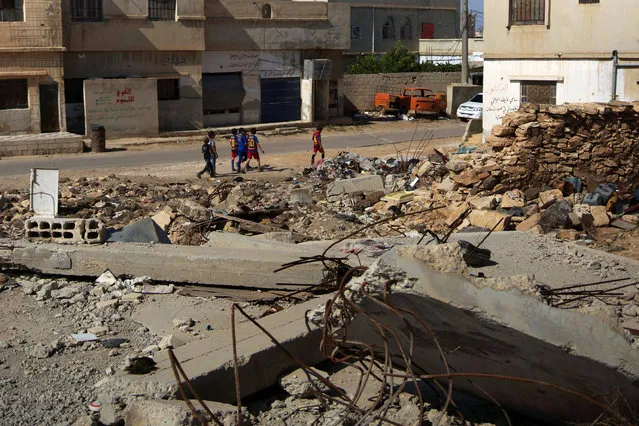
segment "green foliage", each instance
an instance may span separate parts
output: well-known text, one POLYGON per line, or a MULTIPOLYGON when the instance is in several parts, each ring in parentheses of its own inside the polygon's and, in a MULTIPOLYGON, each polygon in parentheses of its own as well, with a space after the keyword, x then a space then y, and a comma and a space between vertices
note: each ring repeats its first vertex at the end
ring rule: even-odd
POLYGON ((384 55, 380 56, 373 54, 365 55, 358 57, 356 61, 348 65, 346 70, 346 74, 363 74, 386 73, 417 72, 454 72, 461 71, 461 65, 448 64, 418 63, 418 59, 417 54, 411 52, 400 42, 398 42, 389 52, 384 55))

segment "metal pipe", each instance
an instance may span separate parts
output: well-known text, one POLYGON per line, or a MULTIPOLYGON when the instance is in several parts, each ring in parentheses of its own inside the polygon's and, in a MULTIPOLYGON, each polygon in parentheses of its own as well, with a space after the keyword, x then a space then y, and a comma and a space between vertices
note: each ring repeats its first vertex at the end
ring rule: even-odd
POLYGON ((612 101, 615 101, 617 98, 617 90, 618 68, 619 67, 618 60, 618 52, 617 50, 613 50, 612 54, 613 66, 613 71, 612 92, 612 101))

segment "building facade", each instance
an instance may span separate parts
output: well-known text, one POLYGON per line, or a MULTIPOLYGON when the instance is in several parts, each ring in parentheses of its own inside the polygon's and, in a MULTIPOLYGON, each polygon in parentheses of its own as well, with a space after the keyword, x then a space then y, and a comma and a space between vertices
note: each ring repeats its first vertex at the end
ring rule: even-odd
POLYGON ((211 126, 301 120, 322 120, 341 115, 343 110, 340 94, 343 64, 342 52, 350 47, 348 6, 323 2, 275 1, 261 4, 226 0, 75 0, 66 1, 7 0, 0 5, 0 134, 45 132, 67 130, 86 135, 94 125, 104 125, 110 135, 150 135, 165 131, 197 130, 211 126), (304 67, 322 65, 321 73, 304 72, 304 67))
POLYGON ((419 47, 419 39, 450 38, 457 38, 460 34, 460 2, 456 0, 381 0, 377 1, 365 0, 329 0, 336 2, 347 4, 351 6, 350 25, 351 48, 346 52, 351 55, 388 52, 399 41, 410 51, 417 52, 419 47))
POLYGON ((64 49, 62 31, 60 2, 11 0, 0 2, 0 135, 20 133, 56 132, 66 129, 64 109, 63 53, 64 49))
POLYGON ((493 126, 501 123, 501 119, 507 112, 518 109, 522 103, 560 104, 567 102, 607 102, 615 99, 630 101, 639 99, 639 43, 636 30, 639 19, 639 11, 636 0, 564 0, 560 1, 540 0, 485 0, 484 49, 484 103, 483 126, 485 134, 489 134, 493 126))

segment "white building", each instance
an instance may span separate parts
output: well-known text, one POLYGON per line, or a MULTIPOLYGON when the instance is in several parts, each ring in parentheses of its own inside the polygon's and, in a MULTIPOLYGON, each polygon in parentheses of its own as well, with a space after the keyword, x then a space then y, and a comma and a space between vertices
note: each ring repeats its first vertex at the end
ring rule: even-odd
POLYGON ((561 104, 567 102, 607 102, 614 99, 630 101, 639 99, 639 38, 637 31, 639 20, 639 3, 635 0, 485 0, 484 51, 484 105, 483 126, 485 134, 489 134, 493 126, 501 123, 501 119, 507 112, 518 109, 521 103, 561 104), (620 66, 614 66, 616 56, 620 66))

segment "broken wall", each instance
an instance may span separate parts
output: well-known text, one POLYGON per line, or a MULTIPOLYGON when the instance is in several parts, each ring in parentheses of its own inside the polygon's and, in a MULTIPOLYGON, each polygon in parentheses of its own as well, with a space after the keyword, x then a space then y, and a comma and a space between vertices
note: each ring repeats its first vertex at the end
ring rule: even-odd
POLYGON ((555 105, 526 105, 517 111, 506 114, 501 125, 492 127, 492 136, 486 137, 486 143, 498 151, 501 158, 501 182, 505 188, 524 188, 540 184, 559 185, 565 178, 573 175, 585 179, 632 185, 632 189, 639 180, 639 171, 635 166, 639 160, 639 103, 626 103, 618 102, 609 104, 597 103, 555 105))

